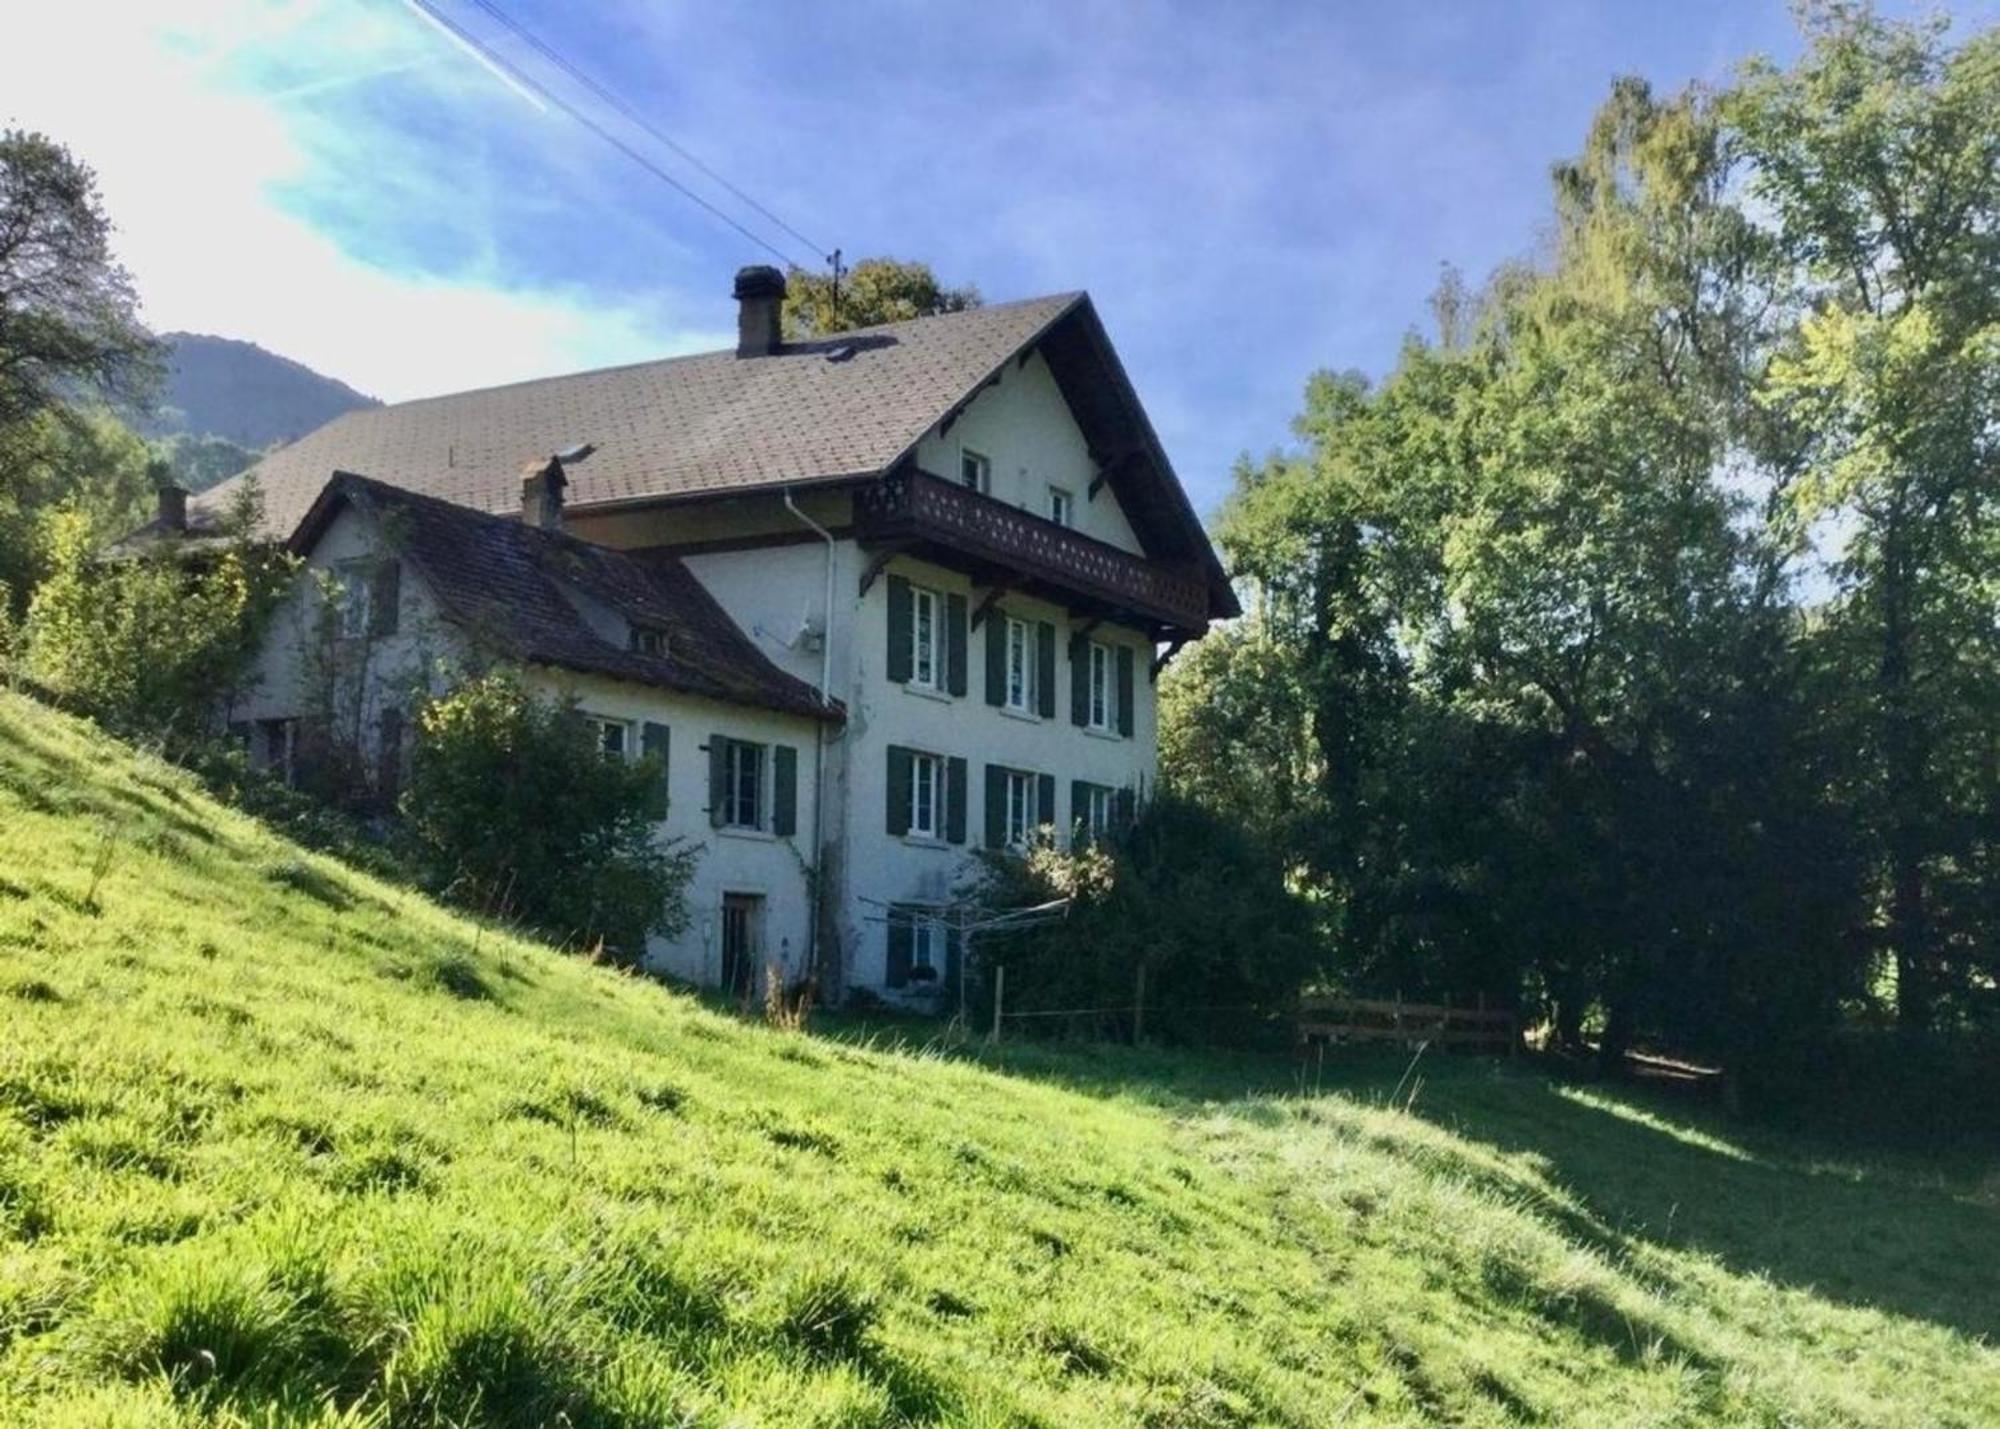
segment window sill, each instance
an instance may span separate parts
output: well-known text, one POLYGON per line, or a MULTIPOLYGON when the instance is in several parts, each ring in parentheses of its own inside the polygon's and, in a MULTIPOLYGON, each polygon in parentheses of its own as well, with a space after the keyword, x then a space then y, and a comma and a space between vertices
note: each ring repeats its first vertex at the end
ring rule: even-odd
POLYGON ((946 851, 956 847, 944 838, 932 835, 908 834, 899 837, 902 843, 913 848, 937 851, 946 851))
POLYGON ((954 701, 955 697, 940 689, 908 683, 904 683, 901 688, 910 696, 949 705, 954 701))
POLYGON ((1043 717, 1029 709, 1024 709, 1006 705, 997 707, 1000 714, 1009 718, 1028 723, 1043 723, 1043 717))
POLYGON ((1115 742, 1124 742, 1128 737, 1121 734, 1113 727, 1102 728, 1091 726, 1081 726, 1081 732, 1090 737, 1115 742))
POLYGON ((716 826, 712 831, 720 836, 754 842, 776 842, 779 836, 767 830, 738 826, 725 826, 716 826))

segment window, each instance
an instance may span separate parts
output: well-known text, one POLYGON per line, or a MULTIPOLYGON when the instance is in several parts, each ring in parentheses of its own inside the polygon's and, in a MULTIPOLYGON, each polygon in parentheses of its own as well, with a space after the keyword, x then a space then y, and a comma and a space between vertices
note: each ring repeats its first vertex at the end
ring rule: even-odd
POLYGON ((762 827, 762 779, 765 745, 732 740, 726 746, 724 760, 723 815, 721 822, 724 826, 754 829, 762 827))
POLYGON ((940 599, 936 592, 919 587, 911 587, 911 683, 924 688, 936 689, 941 685, 940 675, 944 662, 940 646, 943 624, 940 611, 940 599))
POLYGON ((1099 785, 1080 785, 1084 795, 1083 808, 1074 811, 1087 841, 1095 843, 1104 839, 1112 831, 1114 816, 1114 792, 1110 787, 1099 785))
POLYGON ((1008 709, 1031 713, 1035 707, 1035 661, 1031 627, 1027 621, 1008 618, 1005 624, 1005 704, 1008 709))
POLYGON ((593 728, 595 742, 600 755, 608 760, 622 760, 630 756, 629 724, 619 720, 590 716, 589 721, 593 728))
POLYGON ((960 479, 964 486, 977 492, 990 493, 990 462, 987 457, 968 449, 962 449, 960 479))
POLYGON ((911 757, 910 802, 908 832, 912 837, 938 838, 942 835, 944 792, 943 761, 935 755, 917 754, 911 757))
POLYGON ((911 936, 911 979, 915 981, 935 982, 945 970, 946 948, 945 925, 938 917, 920 913, 912 919, 911 936))
POLYGON ((634 625, 629 628, 629 647, 632 652, 665 659, 669 651, 666 633, 656 628, 634 625))
POLYGON ((1025 848, 1039 822, 1036 816, 1035 803, 1036 776, 1025 772, 1009 770, 1004 774, 1004 795, 1005 799, 1004 828, 1005 842, 1009 847, 1025 848))
POLYGON ((951 930, 934 908, 922 905, 896 904, 890 906, 887 922, 887 945, 886 985, 895 990, 915 985, 925 988, 943 985, 950 975, 951 930))
POLYGON ((1067 527, 1073 525, 1073 495, 1068 489, 1052 486, 1049 489, 1049 516, 1051 520, 1060 525, 1067 527))
POLYGON ((339 586, 339 634, 344 638, 360 638, 370 633, 372 572, 368 562, 345 562, 336 569, 339 586))
POLYGON ((1115 716, 1113 692, 1113 655, 1109 646, 1090 641, 1087 648, 1088 670, 1087 693, 1087 726, 1096 730, 1109 730, 1115 716))

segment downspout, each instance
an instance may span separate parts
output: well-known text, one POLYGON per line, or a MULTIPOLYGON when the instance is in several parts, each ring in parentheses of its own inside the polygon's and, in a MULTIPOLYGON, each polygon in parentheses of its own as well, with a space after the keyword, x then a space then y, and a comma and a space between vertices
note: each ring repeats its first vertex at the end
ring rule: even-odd
MULTIPOLYGON (((819 970, 819 931, 824 912, 826 864, 824 834, 826 720, 816 721, 814 775, 813 859, 814 877, 805 963, 817 977, 819 970)), ((790 513, 825 542, 826 552, 822 632, 822 666, 818 692, 822 709, 829 705, 832 656, 832 617, 834 604, 836 540, 831 533, 797 506, 790 486, 783 488, 783 503, 790 513)), ((822 997, 831 990, 823 988, 822 997)))

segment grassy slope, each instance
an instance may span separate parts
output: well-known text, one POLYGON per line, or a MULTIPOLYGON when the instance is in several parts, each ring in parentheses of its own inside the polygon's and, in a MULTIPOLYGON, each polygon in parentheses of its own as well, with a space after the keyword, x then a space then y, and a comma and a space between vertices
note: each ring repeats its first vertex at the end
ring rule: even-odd
POLYGON ((488 933, 405 894, 296 851, 204 799, 179 775, 10 696, 0 696, 0 1419, 12 1422, 662 1422, 1888 1424, 2000 1422, 1997 1183, 1986 1169, 1818 1164, 1801 1147, 1725 1138, 1671 1113, 1469 1063, 1429 1065, 1412 1114, 1385 1109, 1397 1068, 1329 1068, 1327 1090, 1255 1087, 1289 1072, 1256 1062, 1020 1049, 983 1059, 748 1027, 682 996, 488 933), (108 845, 109 867, 91 907, 92 863, 108 845))

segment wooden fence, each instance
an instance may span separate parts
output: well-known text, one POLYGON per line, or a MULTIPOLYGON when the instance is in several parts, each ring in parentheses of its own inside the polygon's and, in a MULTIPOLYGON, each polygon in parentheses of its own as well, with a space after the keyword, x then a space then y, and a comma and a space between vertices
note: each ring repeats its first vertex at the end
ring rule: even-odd
POLYGON ((1512 1011, 1486 1009, 1482 998, 1469 1005, 1411 1003, 1397 997, 1389 1000, 1310 995, 1301 1001, 1298 1032, 1302 1041, 1391 1042, 1411 1046, 1426 1042, 1439 1047, 1494 1053, 1513 1053, 1518 1047, 1516 1020, 1512 1011))

